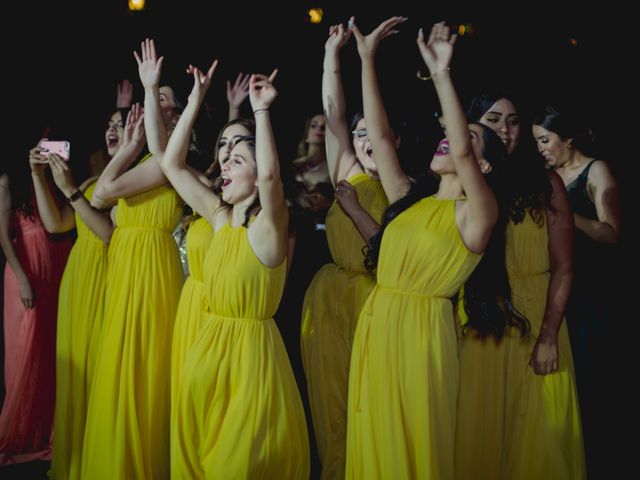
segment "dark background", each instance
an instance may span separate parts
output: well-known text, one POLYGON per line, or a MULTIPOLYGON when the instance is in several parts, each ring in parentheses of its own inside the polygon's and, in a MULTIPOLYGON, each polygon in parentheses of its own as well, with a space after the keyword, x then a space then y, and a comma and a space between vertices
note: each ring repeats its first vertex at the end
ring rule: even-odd
MULTIPOLYGON (((402 123, 404 136, 418 147, 403 158, 412 168, 425 169, 440 134, 432 116, 438 105, 431 83, 416 80, 416 70, 426 71, 415 44, 418 27, 428 33, 431 24, 444 19, 452 24, 471 24, 475 33, 459 38, 451 71, 463 100, 488 87, 508 86, 520 100, 520 108, 525 111, 547 103, 573 108, 597 135, 597 157, 608 161, 620 181, 625 225, 617 277, 611 279, 619 294, 613 301, 607 353, 601 362, 611 381, 603 391, 601 459, 613 479, 634 461, 633 443, 621 440, 637 416, 637 396, 631 395, 636 361, 638 316, 634 300, 635 242, 632 238, 636 152, 637 78, 631 73, 637 58, 637 24, 629 10, 615 2, 602 2, 586 8, 585 2, 445 2, 404 1, 369 2, 305 1, 252 3, 244 2, 148 0, 145 12, 129 13, 126 0, 107 0, 91 2, 22 2, 18 5, 2 5, 2 49, 4 162, 27 162, 27 150, 37 142, 45 126, 53 126, 56 137, 72 140, 72 165, 80 180, 86 176, 88 153, 104 147, 104 126, 115 104, 117 82, 128 77, 134 84, 136 101, 143 101, 133 51, 145 37, 155 38, 158 53, 165 56, 163 76, 185 100, 193 82, 183 71, 189 62, 206 68, 214 57, 221 61, 206 101, 214 108, 214 121, 201 127, 200 138, 213 140, 227 116, 225 81, 241 71, 269 73, 276 66, 280 71, 275 83, 279 91, 272 115, 282 161, 292 160, 307 117, 322 110, 320 94, 323 51, 329 25, 347 21, 351 14, 365 34, 391 15, 405 15, 409 20, 400 27, 401 33, 382 42, 377 63, 384 99, 392 115, 402 123), (323 7, 325 17, 320 25, 310 24, 306 12, 309 7, 323 7)), ((342 53, 342 68, 350 114, 360 109, 360 63, 353 40, 342 53)), ((242 114, 250 115, 247 99, 242 114)))
MULTIPOLYGON (((432 84, 415 79, 416 70, 426 71, 415 44, 417 29, 423 26, 427 34, 432 23, 442 20, 473 25, 474 34, 459 39, 452 70, 463 99, 487 86, 508 86, 525 101, 521 108, 546 102, 576 105, 598 135, 601 155, 617 169, 624 168, 620 145, 620 114, 631 99, 623 84, 635 28, 632 18, 610 1, 588 9, 579 3, 555 2, 504 3, 490 2, 367 2, 305 1, 265 3, 204 1, 148 0, 145 12, 129 13, 126 0, 108 0, 93 2, 37 2, 8 7, 3 22, 19 35, 3 33, 5 94, 10 106, 9 124, 19 119, 20 131, 37 139, 44 122, 56 127, 58 133, 72 139, 75 163, 85 151, 103 147, 104 121, 115 105, 116 82, 126 77, 135 83, 136 99, 143 100, 132 52, 147 35, 155 39, 159 54, 165 56, 163 75, 184 99, 191 87, 191 80, 183 71, 188 63, 206 67, 214 57, 221 60, 207 101, 216 109, 215 121, 223 124, 227 114, 224 81, 235 78, 238 72, 269 72, 275 67, 281 69, 276 82, 280 95, 274 107, 275 127, 283 158, 290 158, 303 128, 305 117, 319 110, 323 48, 329 26, 355 15, 357 24, 365 34, 391 14, 410 17, 400 28, 401 33, 383 42, 378 57, 378 69, 387 106, 421 137, 428 137, 436 104, 432 84), (322 24, 310 24, 306 12, 311 5, 325 10, 322 24)), ((351 112, 360 108, 360 67, 354 41, 343 48, 343 72, 351 112)))

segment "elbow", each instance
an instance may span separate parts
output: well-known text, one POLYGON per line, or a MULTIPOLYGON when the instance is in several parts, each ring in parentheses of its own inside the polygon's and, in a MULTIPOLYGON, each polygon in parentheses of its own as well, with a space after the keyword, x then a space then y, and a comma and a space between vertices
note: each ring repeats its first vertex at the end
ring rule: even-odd
POLYGON ((558 278, 564 279, 564 281, 572 282, 574 275, 572 261, 568 259, 560 262, 553 262, 551 266, 550 272, 551 276, 558 278))
POLYGON ((45 229, 48 233, 55 234, 64 233, 68 231, 68 229, 65 229, 63 225, 61 223, 53 222, 45 222, 43 219, 43 225, 45 229))
POLYGON ((605 242, 611 244, 615 244, 619 243, 620 239, 620 229, 611 227, 611 234, 605 240, 605 242))

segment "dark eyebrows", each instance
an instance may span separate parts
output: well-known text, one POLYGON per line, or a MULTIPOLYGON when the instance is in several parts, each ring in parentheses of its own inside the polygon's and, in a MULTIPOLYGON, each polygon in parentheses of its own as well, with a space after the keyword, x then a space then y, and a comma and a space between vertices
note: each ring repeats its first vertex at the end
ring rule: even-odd
POLYGON ((228 141, 235 142, 245 136, 240 134, 236 134, 230 137, 230 138, 226 136, 221 137, 220 140, 219 144, 225 141, 230 142, 228 141))
MULTIPOLYGON (((501 117, 503 116, 503 112, 495 111, 488 111, 484 114, 486 115, 490 115, 491 114, 496 115, 501 117)), ((507 119, 509 117, 519 117, 519 115, 517 112, 513 112, 506 115, 507 119)))

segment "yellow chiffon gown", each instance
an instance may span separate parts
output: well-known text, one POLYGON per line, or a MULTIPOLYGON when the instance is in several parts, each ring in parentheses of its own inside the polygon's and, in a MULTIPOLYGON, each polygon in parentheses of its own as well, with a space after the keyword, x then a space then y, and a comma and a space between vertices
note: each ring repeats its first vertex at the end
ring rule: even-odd
POLYGON ((546 224, 539 225, 527 214, 521 224, 510 223, 507 228, 506 247, 506 261, 514 307, 524 314, 530 322, 532 335, 523 339, 513 334, 508 337, 507 358, 506 434, 505 467, 503 479, 586 479, 584 450, 578 398, 570 343, 566 322, 562 322, 558 335, 559 368, 557 372, 543 376, 536 375, 529 365, 529 360, 542 324, 550 278, 549 271, 550 265, 546 224))
POLYGON ((183 286, 177 310, 173 336, 171 374, 171 386, 172 412, 177 404, 177 396, 180 374, 186 356, 197 337, 203 322, 207 315, 207 295, 205 287, 203 273, 204 259, 213 237, 213 230, 210 224, 202 217, 192 222, 188 228, 186 236, 186 247, 189 269, 189 275, 183 286))
POLYGON ((421 200, 403 212, 389 224, 383 237, 379 259, 377 284, 367 300, 359 319, 354 340, 349 385, 346 477, 350 479, 410 478, 415 479, 452 479, 454 475, 454 452, 458 374, 457 343, 451 298, 456 293, 482 257, 470 252, 463 243, 455 222, 455 200, 441 200, 432 196, 421 200))
MULTIPOLYGON (((54 439, 51 472, 51 478, 63 480, 80 479, 83 442, 90 387, 102 321, 102 311, 105 289, 105 280, 107 268, 107 253, 108 245, 95 235, 76 213, 75 218, 77 233, 77 239, 72 248, 60 283, 58 310, 56 350, 56 398, 54 420, 54 439)), ((94 182, 84 191, 85 198, 91 200, 95 186, 94 182)))
MULTIPOLYGON (((314 428, 321 462, 323 479, 344 479, 346 449, 347 397, 352 344, 358 318, 363 305, 375 284, 365 267, 363 249, 366 244, 349 216, 345 214, 338 202, 334 202, 326 217, 327 240, 334 263, 324 265, 314 277, 305 295, 302 313, 301 342, 302 357, 307 383, 314 428)), ((367 174, 358 174, 347 179, 357 191, 359 202, 379 224, 388 203, 380 182, 372 179, 367 174)))
POLYGON ((305 479, 309 477, 309 451, 307 431, 301 400, 280 334, 272 317, 282 296, 286 272, 286 261, 276 268, 267 268, 256 257, 248 241, 246 228, 225 224, 214 236, 205 261, 204 274, 210 312, 185 362, 182 372, 176 417, 172 424, 172 447, 176 451, 171 467, 172 479, 305 479))
MULTIPOLYGON (((508 338, 519 336, 520 330, 507 328, 504 338, 497 340, 492 336, 482 337, 472 329, 466 330, 464 334, 459 335, 459 388, 457 410, 455 464, 455 475, 458 480, 500 479, 504 468, 506 406, 508 338)), ((462 302, 458 301, 458 317, 463 325, 468 321, 462 302)), ((462 290, 459 299, 463 295, 462 290)))
POLYGON ((183 276, 177 248, 172 233, 181 216, 181 207, 178 196, 171 187, 164 185, 144 193, 118 201, 117 225, 110 244, 103 328, 89 406, 83 453, 82 477, 88 479, 169 479, 170 382, 172 333, 183 276))

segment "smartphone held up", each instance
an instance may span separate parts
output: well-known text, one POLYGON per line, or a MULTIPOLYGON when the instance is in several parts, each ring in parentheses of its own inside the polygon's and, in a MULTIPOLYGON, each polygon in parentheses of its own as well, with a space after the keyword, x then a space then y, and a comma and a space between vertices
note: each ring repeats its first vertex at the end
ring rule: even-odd
POLYGON ((42 139, 39 144, 40 148, 40 154, 44 157, 51 153, 58 154, 63 160, 68 161, 70 157, 70 142, 65 140, 52 140, 42 139))

